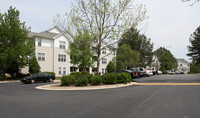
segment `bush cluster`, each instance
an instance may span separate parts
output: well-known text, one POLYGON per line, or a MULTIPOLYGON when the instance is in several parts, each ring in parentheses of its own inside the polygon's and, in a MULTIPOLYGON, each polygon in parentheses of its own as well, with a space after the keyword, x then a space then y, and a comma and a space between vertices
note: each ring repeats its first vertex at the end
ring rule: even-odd
POLYGON ((113 73, 108 73, 102 76, 94 75, 93 76, 86 72, 75 72, 73 73, 69 74, 71 75, 63 76, 61 79, 61 86, 69 86, 73 85, 78 86, 86 86, 90 83, 92 85, 101 85, 102 83, 107 84, 111 84, 122 83, 126 84, 131 82, 131 77, 129 73, 117 73, 119 74, 113 73))
POLYGON ((117 83, 122 83, 126 84, 131 82, 132 79, 130 74, 128 73, 120 73, 118 74, 117 75, 117 83))
POLYGON ((94 85, 100 85, 102 82, 102 77, 97 75, 93 76, 92 76, 91 80, 91 84, 94 85))
POLYGON ((103 80, 103 83, 108 84, 116 84, 117 82, 117 77, 115 73, 108 73, 102 76, 103 80))

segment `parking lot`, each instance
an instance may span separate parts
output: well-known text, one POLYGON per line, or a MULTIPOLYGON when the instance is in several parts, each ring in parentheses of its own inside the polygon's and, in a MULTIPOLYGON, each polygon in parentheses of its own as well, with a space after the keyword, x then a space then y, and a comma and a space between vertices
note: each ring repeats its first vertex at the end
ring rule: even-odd
MULTIPOLYGON (((132 118, 200 118, 200 111, 199 113, 200 106, 200 86, 182 86, 178 85, 170 86, 156 86, 134 85, 126 87, 100 90, 80 91, 53 91, 41 90, 35 89, 35 87, 48 84, 50 83, 24 84, 17 82, 13 82, 9 83, 0 83, 0 118, 67 118, 132 118)), ((133 80, 136 82, 141 83, 200 83, 200 74, 190 75, 183 74, 185 75, 159 75, 137 79, 133 80)))

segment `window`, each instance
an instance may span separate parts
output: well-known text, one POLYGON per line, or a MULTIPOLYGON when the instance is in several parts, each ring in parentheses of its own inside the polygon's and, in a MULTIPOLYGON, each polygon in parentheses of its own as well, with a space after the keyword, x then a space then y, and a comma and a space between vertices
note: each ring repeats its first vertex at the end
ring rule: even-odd
POLYGON ((42 41, 39 37, 38 40, 38 46, 41 46, 42 41))
POLYGON ((107 64, 107 59, 105 58, 102 59, 102 64, 107 64))
POLYGON ((45 53, 38 53, 38 61, 45 61, 45 53))
POLYGON ((58 62, 66 62, 66 55, 60 54, 58 54, 58 62))
POLYGON ((60 66, 58 69, 58 74, 61 75, 62 73, 62 68, 60 66))
POLYGON ((106 54, 106 49, 105 47, 102 51, 102 54, 106 54))
POLYGON ((63 75, 66 75, 66 67, 63 67, 63 75))
POLYGON ((179 65, 182 66, 182 64, 179 65))
POLYGON ((65 49, 65 45, 66 45, 65 41, 60 41, 59 44, 60 49, 65 49))
POLYGON ((102 75, 106 74, 105 73, 105 69, 103 67, 102 69, 102 75))

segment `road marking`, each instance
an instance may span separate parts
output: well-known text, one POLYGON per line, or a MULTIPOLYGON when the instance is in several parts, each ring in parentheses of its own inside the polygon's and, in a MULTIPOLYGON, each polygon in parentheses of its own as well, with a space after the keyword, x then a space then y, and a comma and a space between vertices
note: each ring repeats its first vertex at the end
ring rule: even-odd
POLYGON ((135 83, 135 85, 200 85, 200 83, 135 83))

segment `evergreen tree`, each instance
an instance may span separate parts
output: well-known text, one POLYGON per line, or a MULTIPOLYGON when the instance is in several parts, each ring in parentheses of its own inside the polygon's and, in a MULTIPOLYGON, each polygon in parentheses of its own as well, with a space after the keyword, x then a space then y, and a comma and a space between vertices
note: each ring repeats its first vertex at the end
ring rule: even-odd
POLYGON ((193 62, 198 63, 196 64, 200 64, 200 25, 191 36, 190 39, 191 46, 188 46, 189 54, 188 52, 187 56, 190 56, 193 62))
POLYGON ((29 65, 29 72, 32 74, 40 72, 40 67, 38 62, 35 56, 31 59, 30 58, 29 65))
POLYGON ((0 15, 0 74, 1 72, 4 76, 5 78, 5 74, 9 67, 12 66, 13 62, 17 62, 18 63, 16 68, 21 68, 27 65, 29 56, 31 56, 34 51, 34 40, 28 37, 28 33, 30 30, 31 29, 26 27, 24 22, 22 23, 20 22, 19 15, 20 14, 18 10, 17 10, 11 6, 8 10, 7 13, 1 14, 0 15))
POLYGON ((117 70, 124 69, 124 67, 123 62, 122 62, 118 60, 116 64, 116 68, 119 69, 117 70))
POLYGON ((116 68, 115 64, 111 61, 110 61, 107 66, 106 69, 108 73, 110 73, 116 70, 116 68))
POLYGON ((164 48, 161 47, 155 51, 156 56, 158 57, 159 61, 161 64, 161 68, 160 68, 162 71, 176 69, 178 65, 178 63, 176 59, 171 53, 170 51, 164 48))
POLYGON ((146 67, 144 66, 149 65, 150 65, 152 61, 153 51, 153 43, 151 43, 151 39, 148 38, 144 35, 139 33, 141 32, 134 27, 131 27, 128 31, 124 32, 123 36, 122 34, 122 39, 120 41, 118 45, 119 47, 124 44, 128 44, 130 45, 132 50, 139 52, 139 58, 137 62, 138 62, 138 66, 146 67))
POLYGON ((117 61, 119 61, 123 62, 124 68, 125 66, 128 70, 129 69, 133 67, 137 66, 138 62, 139 53, 136 51, 132 50, 130 45, 128 44, 122 44, 119 48, 117 52, 117 61))

